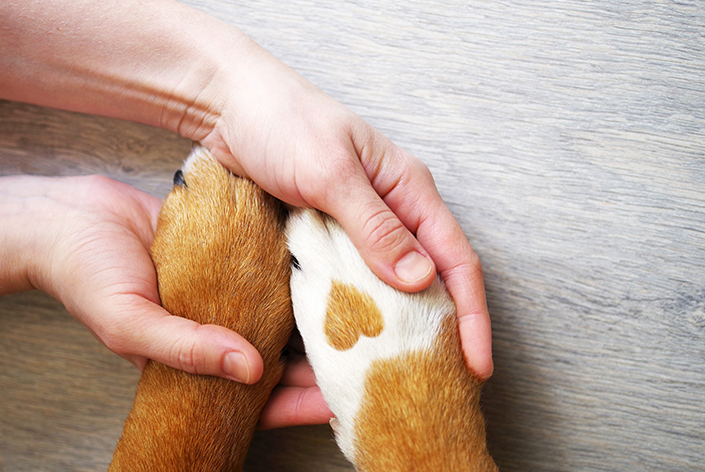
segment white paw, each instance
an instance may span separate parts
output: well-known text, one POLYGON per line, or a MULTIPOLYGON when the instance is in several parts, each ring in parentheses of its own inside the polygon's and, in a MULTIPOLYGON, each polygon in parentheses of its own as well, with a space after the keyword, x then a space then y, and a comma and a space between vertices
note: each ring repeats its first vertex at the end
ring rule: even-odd
POLYGON ((427 290, 412 294, 401 292, 385 284, 371 272, 339 224, 333 219, 313 210, 299 210, 290 217, 287 230, 289 248, 295 259, 291 280, 292 299, 296 321, 304 341, 308 357, 326 401, 337 418, 336 438, 343 453, 352 461, 355 454, 356 417, 365 397, 367 376, 373 363, 398 358, 413 352, 426 352, 432 350, 443 321, 455 316, 455 306, 439 278, 427 290))

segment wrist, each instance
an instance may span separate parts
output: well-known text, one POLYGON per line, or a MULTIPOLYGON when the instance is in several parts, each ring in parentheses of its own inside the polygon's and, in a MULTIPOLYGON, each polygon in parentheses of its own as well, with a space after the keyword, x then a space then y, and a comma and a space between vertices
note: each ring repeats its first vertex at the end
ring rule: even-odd
MULTIPOLYGON (((153 89, 150 99, 156 107, 158 114, 157 121, 148 123, 172 131, 195 141, 200 141, 213 132, 221 118, 231 93, 238 88, 242 76, 248 68, 246 64, 258 46, 238 29, 212 17, 183 5, 178 6, 189 10, 183 13, 188 19, 187 25, 169 23, 164 28, 179 36, 180 40, 171 42, 169 53, 174 59, 168 63, 168 70, 153 89)), ((134 121, 141 121, 138 116, 134 121)))
POLYGON ((40 288, 41 282, 41 261, 47 261, 48 255, 42 251, 47 246, 46 241, 50 236, 52 227, 47 220, 57 217, 57 213, 50 210, 46 212, 42 209, 51 202, 43 198, 40 181, 49 179, 39 177, 19 176, 0 177, 0 237, 0 294, 4 294, 40 288))
POLYGON ((6 65, 0 72, 0 97, 74 111, 136 121, 168 129, 198 141, 213 130, 222 111, 228 84, 234 79, 225 67, 253 48, 254 43, 237 29, 202 12, 172 0, 105 2, 94 2, 90 0, 44 0, 36 2, 15 2, 0 8, 0 54, 6 65))

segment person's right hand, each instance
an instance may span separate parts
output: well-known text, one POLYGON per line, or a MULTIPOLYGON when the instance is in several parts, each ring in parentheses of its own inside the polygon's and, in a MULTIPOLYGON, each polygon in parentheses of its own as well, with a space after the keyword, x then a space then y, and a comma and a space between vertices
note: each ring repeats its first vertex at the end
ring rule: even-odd
POLYGON ((429 286, 438 269, 456 303, 462 342, 468 365, 480 379, 486 379, 492 372, 490 321, 486 303, 480 262, 457 222, 439 195, 430 172, 422 162, 400 148, 347 108, 327 95, 256 45, 250 45, 247 55, 239 57, 232 87, 227 87, 216 113, 217 119, 204 131, 196 129, 191 136, 200 138, 222 163, 238 175, 249 177, 270 193, 292 205, 317 208, 336 218, 344 228, 368 265, 383 281, 403 291, 417 291, 429 286))

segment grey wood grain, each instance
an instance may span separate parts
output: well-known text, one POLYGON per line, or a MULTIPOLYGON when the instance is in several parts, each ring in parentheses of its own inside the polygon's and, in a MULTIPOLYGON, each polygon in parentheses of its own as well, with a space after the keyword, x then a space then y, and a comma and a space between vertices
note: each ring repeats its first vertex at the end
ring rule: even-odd
MULTIPOLYGON (((440 191, 482 259, 493 325, 496 372, 484 391, 490 447, 502 471, 630 471, 705 470, 705 11, 701 2, 623 1, 436 2, 355 0, 345 2, 192 0, 187 2, 235 25, 338 100, 342 101, 430 167, 440 191)), ((0 359, 1 412, 0 445, 6 470, 61 470, 69 457, 107 457, 128 407, 104 392, 132 388, 135 372, 112 367, 115 360, 75 324, 69 336, 59 329, 47 332, 41 320, 52 326, 61 309, 33 293, 5 298, 0 345, 4 353, 32 343, 42 331, 47 345, 21 351, 23 367, 0 359), (50 428, 53 411, 70 411, 73 403, 91 413, 69 414, 50 428), (42 365, 52 365, 50 378, 35 372, 42 365), (5 323, 22 323, 9 339, 5 323), (21 309, 36 314, 25 318, 14 313, 21 309), (56 365, 45 357, 72 359, 56 365), (19 418, 8 424, 6 410, 19 418), (98 383, 91 375, 112 377, 98 383)), ((163 131, 127 123, 4 102, 0 104, 0 173, 20 172, 52 174, 101 172, 160 196, 167 192, 172 172, 190 144, 163 131)), ((346 470, 324 427, 299 440, 299 429, 260 435, 249 465, 254 470, 346 470)), ((85 470, 104 469, 103 459, 85 470)))

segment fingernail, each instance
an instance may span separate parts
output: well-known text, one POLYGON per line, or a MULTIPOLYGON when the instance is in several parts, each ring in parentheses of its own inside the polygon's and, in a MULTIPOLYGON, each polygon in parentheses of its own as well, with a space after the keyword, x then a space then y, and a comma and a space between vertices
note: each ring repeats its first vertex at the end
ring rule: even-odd
POLYGON ((247 384, 250 382, 250 373, 249 366, 245 357, 242 353, 234 351, 227 354, 224 359, 223 366, 225 373, 237 381, 247 384))
POLYGON ((394 270, 397 276, 401 280, 408 283, 416 282, 425 278, 426 278, 433 268, 431 261, 418 252, 412 251, 400 259, 397 263, 394 270))

